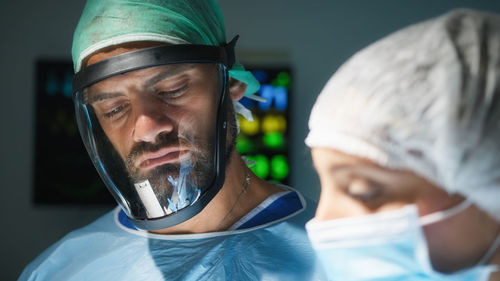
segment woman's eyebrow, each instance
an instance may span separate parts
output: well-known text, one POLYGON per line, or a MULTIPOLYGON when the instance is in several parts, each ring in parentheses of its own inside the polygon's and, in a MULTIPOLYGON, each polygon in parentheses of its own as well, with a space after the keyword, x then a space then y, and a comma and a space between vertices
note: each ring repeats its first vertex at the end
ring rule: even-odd
POLYGON ((364 163, 333 163, 335 164, 330 164, 328 167, 329 170, 334 172, 335 171, 357 171, 357 170, 369 168, 369 169, 376 168, 373 165, 364 163))
POLYGON ((328 167, 328 171, 333 174, 341 174, 348 173, 357 175, 370 176, 374 178, 384 178, 387 174, 392 172, 382 168, 369 163, 358 163, 354 165, 352 164, 335 164, 328 167))

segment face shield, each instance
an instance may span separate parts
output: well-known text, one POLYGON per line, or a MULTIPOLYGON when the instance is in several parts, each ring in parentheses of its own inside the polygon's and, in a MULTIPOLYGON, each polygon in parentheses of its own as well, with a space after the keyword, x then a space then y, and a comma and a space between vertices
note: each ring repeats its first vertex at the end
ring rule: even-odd
POLYGON ((91 65, 77 73, 73 82, 73 96, 79 130, 86 148, 96 169, 109 190, 135 226, 142 229, 155 230, 172 226, 187 220, 200 212, 212 199, 223 185, 225 168, 228 94, 228 69, 233 65, 235 40, 221 47, 200 45, 171 45, 143 49, 115 56, 91 65))

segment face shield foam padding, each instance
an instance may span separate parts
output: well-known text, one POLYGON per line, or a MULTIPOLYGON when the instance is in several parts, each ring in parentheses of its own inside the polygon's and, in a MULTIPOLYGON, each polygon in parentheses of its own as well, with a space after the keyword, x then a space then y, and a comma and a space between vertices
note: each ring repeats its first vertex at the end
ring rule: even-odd
POLYGON ((228 94, 227 64, 231 64, 232 47, 212 47, 191 45, 183 52, 180 45, 145 49, 116 56, 90 66, 76 76, 74 82, 74 99, 78 125, 83 141, 96 168, 109 190, 131 220, 138 228, 152 230, 173 226, 195 216, 207 205, 224 184, 225 161, 229 153, 226 146, 228 94))

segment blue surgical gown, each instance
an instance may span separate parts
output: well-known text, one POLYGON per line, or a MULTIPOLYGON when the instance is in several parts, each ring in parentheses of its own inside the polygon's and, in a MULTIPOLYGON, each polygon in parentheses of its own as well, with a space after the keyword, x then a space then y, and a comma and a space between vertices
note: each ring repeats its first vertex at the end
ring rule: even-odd
POLYGON ((198 234, 170 235, 159 235, 137 230, 124 220, 119 208, 108 213, 88 226, 70 233, 44 252, 25 268, 18 280, 182 280, 326 280, 305 232, 304 225, 314 214, 315 204, 305 200, 297 193, 293 192, 299 197, 300 208, 288 214, 283 215, 284 205, 294 205, 293 193, 281 196, 282 204, 275 200, 267 200, 247 215, 237 228, 229 231, 198 234), (272 221, 266 222, 266 217, 273 217, 272 221))

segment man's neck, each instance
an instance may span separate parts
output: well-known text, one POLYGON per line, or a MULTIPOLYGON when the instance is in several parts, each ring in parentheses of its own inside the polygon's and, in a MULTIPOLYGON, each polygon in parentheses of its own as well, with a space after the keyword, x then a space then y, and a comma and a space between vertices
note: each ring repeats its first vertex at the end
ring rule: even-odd
POLYGON ((225 181, 223 186, 216 196, 212 200, 201 212, 192 218, 182 223, 175 226, 150 232, 160 234, 176 234, 199 233, 211 232, 225 230, 230 227, 272 194, 282 191, 279 187, 261 179, 251 172, 238 153, 234 151, 231 156, 230 165, 227 167, 225 181))

